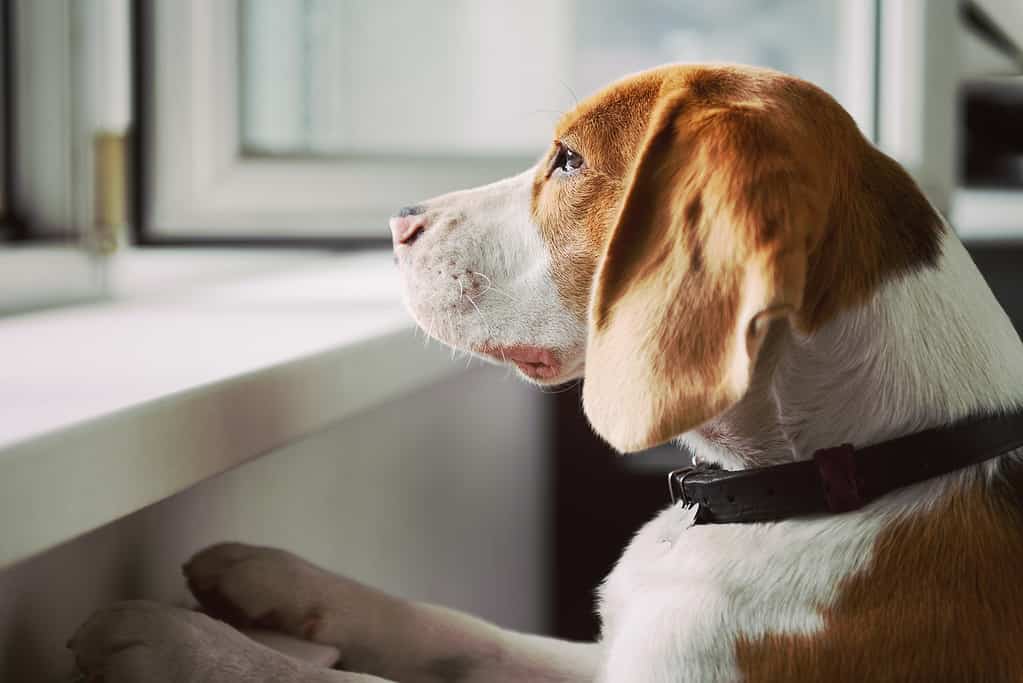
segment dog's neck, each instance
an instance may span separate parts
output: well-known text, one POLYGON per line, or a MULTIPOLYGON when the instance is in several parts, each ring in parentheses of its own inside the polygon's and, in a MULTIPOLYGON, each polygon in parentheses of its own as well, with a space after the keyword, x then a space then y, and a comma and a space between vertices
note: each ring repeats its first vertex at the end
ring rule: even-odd
POLYGON ((959 240, 950 234, 943 238, 941 256, 936 265, 890 281, 866 304, 844 312, 812 334, 802 335, 784 326, 773 331, 766 341, 749 390, 744 398, 727 412, 681 438, 701 459, 733 470, 810 458, 815 450, 848 442, 861 447, 969 417, 1023 407, 1023 344, 959 240))

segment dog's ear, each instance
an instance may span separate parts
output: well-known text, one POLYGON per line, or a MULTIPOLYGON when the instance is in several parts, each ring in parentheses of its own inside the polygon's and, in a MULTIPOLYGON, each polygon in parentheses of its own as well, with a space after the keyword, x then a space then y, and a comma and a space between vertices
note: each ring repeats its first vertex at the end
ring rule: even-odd
POLYGON ((752 100, 724 102, 683 87, 663 97, 654 112, 596 275, 591 301, 584 393, 584 408, 594 429, 619 451, 630 452, 659 444, 708 420, 738 401, 747 389, 760 344, 771 322, 799 311, 803 301, 808 255, 823 227, 826 201, 802 141, 783 113, 752 100))

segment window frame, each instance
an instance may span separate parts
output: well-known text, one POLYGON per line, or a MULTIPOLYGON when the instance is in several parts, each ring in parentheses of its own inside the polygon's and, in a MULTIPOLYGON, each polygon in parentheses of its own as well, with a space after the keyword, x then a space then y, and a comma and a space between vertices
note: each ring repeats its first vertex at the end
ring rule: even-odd
POLYGON ((20 226, 22 240, 89 244, 97 219, 97 140, 104 134, 124 134, 131 128, 131 114, 125 93, 130 90, 126 51, 116 54, 126 37, 131 0, 107 0, 103 2, 43 3, 30 0, 2 0, 7 38, 3 58, 8 100, 5 104, 5 208, 20 226), (120 63, 124 73, 111 69, 120 63))
POLYGON ((10 10, 10 0, 0 0, 0 241, 14 239, 19 236, 11 215, 9 205, 11 173, 11 161, 9 155, 12 140, 9 123, 11 119, 10 112, 11 99, 10 94, 11 73, 9 69, 11 62, 9 53, 11 49, 10 10))
POLYGON ((141 130, 139 168, 143 168, 137 238, 139 244, 252 244, 354 246, 383 246, 390 243, 385 220, 401 204, 517 173, 535 163, 534 156, 369 158, 359 157, 289 159, 244 155, 240 133, 240 59, 237 0, 138 0, 140 10, 136 36, 147 36, 140 43, 143 81, 137 89, 143 101, 138 113, 141 130))
POLYGON ((959 30, 961 25, 957 3, 933 2, 926 0, 878 0, 878 59, 879 69, 876 144, 905 167, 916 180, 930 201, 944 214, 952 211, 956 186, 956 150, 958 131, 956 106, 960 72, 959 30))
POLYGON ((17 160, 10 182, 9 206, 21 226, 25 239, 71 241, 82 226, 83 213, 77 210, 75 198, 84 196, 83 187, 75 187, 75 153, 81 146, 76 138, 85 134, 80 107, 75 106, 73 84, 75 75, 73 39, 76 8, 66 3, 40 3, 27 0, 11 0, 10 52, 11 62, 11 155, 17 160), (31 83, 46 83, 49 87, 31 87, 31 83), (54 168, 63 169, 62 173, 53 173, 54 168))
POLYGON ((3 72, 5 84, 4 121, 4 220, 8 241, 0 246, 0 316, 96 299, 103 294, 102 277, 97 262, 77 244, 81 213, 77 213, 74 198, 82 195, 72 176, 72 139, 84 130, 72 104, 73 27, 81 8, 67 3, 41 3, 28 0, 3 0, 3 72), (29 87, 40 82, 52 87, 29 87), (66 169, 63 173, 52 173, 53 168, 66 169))
POLYGON ((97 83, 111 84, 114 74, 100 72, 97 45, 103 41, 113 19, 126 10, 129 2, 40 2, 33 0, 3 0, 6 26, 4 64, 9 99, 5 104, 6 219, 11 241, 0 244, 0 315, 10 315, 55 306, 97 301, 109 295, 107 276, 108 259, 96 249, 95 145, 102 92, 97 83))

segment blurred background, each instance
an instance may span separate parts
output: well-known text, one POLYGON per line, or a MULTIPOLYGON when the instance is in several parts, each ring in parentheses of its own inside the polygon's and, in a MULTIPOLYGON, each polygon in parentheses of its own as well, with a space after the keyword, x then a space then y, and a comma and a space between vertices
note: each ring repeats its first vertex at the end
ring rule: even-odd
MULTIPOLYGON (((104 376, 103 388, 141 386, 153 368, 173 368, 177 355, 215 358, 211 327, 187 328, 196 309, 225 320, 224 311, 206 309, 225 285, 263 288, 244 304, 255 337, 303 341, 304 327, 281 316, 281 307, 304 307, 341 328, 398 306, 387 269, 387 218, 396 208, 425 197, 498 179, 527 167, 544 150, 557 117, 585 95, 627 73, 674 61, 734 61, 768 66, 810 79, 836 96, 870 139, 906 166, 965 241, 1018 328, 1023 322, 1023 7, 1019 0, 125 0, 0 0, 0 468, 37 436, 15 423, 54 413, 54 395, 74 395, 93 419, 107 410, 71 370, 131 348, 104 376), (308 292, 278 297, 281 272, 307 273, 315 265, 349 278, 311 303, 308 292), (171 299, 180 341, 130 342, 141 316, 154 315, 154 338, 171 299), (39 367, 67 379, 41 387, 17 367, 39 367), (80 321, 99 314, 112 316, 95 338, 80 321), (51 336, 38 345, 31 335, 45 327, 51 336)), ((230 538, 284 546, 392 591, 462 607, 509 626, 582 639, 594 636, 593 591, 635 529, 666 503, 665 473, 686 459, 679 451, 661 449, 625 460, 613 455, 592 435, 579 409, 578 386, 548 395, 520 386, 502 371, 426 355, 421 362, 459 366, 336 420, 166 486, 67 530, 37 537, 32 516, 0 522, 0 680, 58 680, 69 666, 57 645, 90 610, 112 599, 142 596, 184 601, 176 566, 205 543, 230 538), (5 540, 24 532, 26 551, 3 552, 5 540), (265 457, 224 474, 219 472, 258 455, 265 457)), ((53 499, 73 517, 109 494, 70 485, 29 491, 34 501, 53 499)), ((389 372, 384 368, 345 386, 359 394, 389 372)), ((110 487, 136 487, 136 474, 114 476, 110 487)), ((150 391, 138 405, 167 398, 150 391)), ((175 392, 209 385, 205 377, 175 392)))

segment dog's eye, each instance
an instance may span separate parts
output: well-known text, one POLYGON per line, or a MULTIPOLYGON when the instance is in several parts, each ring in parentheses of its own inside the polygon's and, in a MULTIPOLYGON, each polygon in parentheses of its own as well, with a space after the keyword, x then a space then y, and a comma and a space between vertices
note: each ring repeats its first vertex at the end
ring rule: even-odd
POLYGON ((566 174, 572 174, 578 171, 582 167, 584 162, 583 157, 576 152, 560 142, 557 145, 557 150, 552 161, 548 176, 552 174, 556 171, 566 174))

